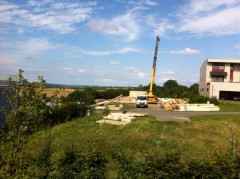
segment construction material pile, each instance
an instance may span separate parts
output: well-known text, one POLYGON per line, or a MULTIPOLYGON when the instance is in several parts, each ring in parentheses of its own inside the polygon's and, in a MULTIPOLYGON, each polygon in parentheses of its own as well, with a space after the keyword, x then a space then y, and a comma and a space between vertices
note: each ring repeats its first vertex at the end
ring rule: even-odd
POLYGON ((219 111, 220 109, 219 107, 214 105, 215 104, 211 104, 205 103, 207 104, 181 104, 177 105, 179 106, 179 109, 176 111, 219 111))
POLYGON ((142 117, 147 115, 143 113, 129 113, 125 112, 127 113, 111 113, 107 116, 104 116, 102 120, 97 121, 97 123, 103 124, 101 123, 103 123, 119 125, 125 125, 129 123, 134 119, 137 117, 142 117))
POLYGON ((175 111, 219 111, 220 109, 219 107, 214 105, 214 104, 205 103, 197 104, 188 104, 188 100, 186 99, 182 99, 164 98, 159 98, 159 103, 166 109, 164 110, 175 111))
POLYGON ((109 109, 111 111, 118 111, 122 109, 123 107, 123 105, 121 104, 117 105, 119 106, 114 105, 110 105, 100 106, 96 106, 95 109, 100 110, 109 109))
POLYGON ((184 104, 188 103, 188 99, 182 99, 166 98, 158 98, 158 100, 160 104, 161 105, 163 106, 165 110, 170 110, 170 111, 174 110, 178 110, 179 108, 179 104, 184 104))

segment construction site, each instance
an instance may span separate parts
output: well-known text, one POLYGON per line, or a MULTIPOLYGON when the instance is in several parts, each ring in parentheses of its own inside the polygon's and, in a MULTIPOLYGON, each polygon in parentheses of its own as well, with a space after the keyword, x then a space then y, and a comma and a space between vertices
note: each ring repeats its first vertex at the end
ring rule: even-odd
MULTIPOLYGON (((109 111, 105 115, 102 120, 97 121, 97 123, 106 123, 118 125, 126 125, 137 117, 140 117, 148 115, 154 116, 157 120, 166 121, 188 122, 190 121, 189 117, 200 114, 213 114, 213 112, 219 112, 220 108, 209 101, 201 102, 191 102, 188 98, 168 97, 157 96, 154 92, 154 84, 155 86, 155 92, 157 87, 155 83, 158 51, 160 39, 157 35, 156 40, 150 79, 148 89, 146 90, 139 90, 129 89, 129 94, 121 94, 112 98, 105 95, 106 99, 103 98, 99 99, 95 97, 95 104, 92 102, 88 105, 98 111, 109 111), (123 107, 127 105, 129 107, 123 107)), ((206 60, 201 68, 201 76, 206 76, 204 68, 210 70, 211 78, 205 80, 205 82, 201 81, 199 88, 195 89, 195 93, 199 93, 203 96, 219 99, 219 96, 204 92, 204 87, 208 91, 215 90, 213 86, 217 86, 218 82, 212 86, 208 81, 216 77, 216 75, 225 75, 228 73, 221 70, 230 66, 230 73, 231 81, 234 81, 233 74, 238 72, 238 62, 233 60, 225 60, 226 64, 219 64, 217 59, 206 60), (203 66, 207 64, 207 67, 203 66), (209 90, 210 86, 212 89, 209 90)), ((67 98, 77 91, 80 92, 85 93, 84 88, 80 89, 76 88, 74 89, 62 87, 60 88, 44 88, 43 91, 49 99, 46 104, 50 106, 61 104, 61 100, 56 102, 54 98, 67 98)), ((221 92, 219 89, 219 94, 223 96, 223 94, 231 97, 231 99, 238 99, 239 95, 238 92, 221 92)), ((165 91, 172 91, 173 85, 178 83, 173 80, 170 80, 170 85, 165 87, 165 91)), ((8 84, 4 84, 9 80, 5 79, 0 81, 4 82, 2 86, 8 86, 8 84)), ((77 102, 82 104, 82 99, 78 98, 77 102)), ((186 88, 181 91, 185 94, 186 88)), ((91 115, 89 111, 87 115, 91 115)), ((227 89, 230 90, 234 87, 227 89)), ((90 95, 86 93, 85 95, 90 95)))
POLYGON ((155 81, 156 67, 157 61, 158 47, 160 39, 157 35, 156 42, 152 68, 150 81, 149 85, 149 89, 146 91, 130 91, 129 96, 125 96, 121 95, 115 98, 107 100, 103 99, 95 99, 96 104, 94 105, 96 110, 107 110, 111 112, 101 120, 96 122, 101 123, 108 123, 118 125, 123 125, 127 124, 137 117, 145 116, 147 115, 151 115, 155 116, 157 120, 167 120, 181 122, 188 122, 190 121, 188 117, 197 114, 209 114, 205 112, 217 112, 221 109, 217 106, 212 104, 208 101, 205 103, 195 103, 190 104, 189 99, 183 98, 185 99, 173 98, 161 98, 156 96, 153 92, 153 86, 155 81), (121 105, 125 103, 133 104, 136 108, 131 109, 123 111, 123 105, 121 105), (170 111, 166 113, 162 111, 170 111))

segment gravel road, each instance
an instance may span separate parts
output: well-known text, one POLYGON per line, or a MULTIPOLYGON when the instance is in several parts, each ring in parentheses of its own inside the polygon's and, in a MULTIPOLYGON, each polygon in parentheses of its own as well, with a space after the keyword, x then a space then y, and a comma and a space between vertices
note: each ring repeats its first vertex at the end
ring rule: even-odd
POLYGON ((167 111, 163 109, 162 108, 161 110, 159 105, 155 105, 153 104, 154 105, 149 105, 149 108, 137 108, 128 110, 128 112, 133 112, 146 113, 150 115, 155 116, 157 120, 164 121, 168 121, 185 122, 190 122, 191 120, 190 121, 189 117, 199 115, 208 115, 225 114, 239 114, 240 116, 240 112, 189 112, 183 112, 171 111, 167 111))

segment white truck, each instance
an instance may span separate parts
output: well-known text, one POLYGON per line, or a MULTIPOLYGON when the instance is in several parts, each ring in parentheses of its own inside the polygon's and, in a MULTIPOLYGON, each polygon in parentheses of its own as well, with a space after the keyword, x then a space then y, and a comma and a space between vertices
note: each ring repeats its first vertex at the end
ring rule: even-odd
POLYGON ((147 95, 138 95, 136 98, 136 108, 143 107, 144 108, 148 108, 148 106, 147 95))

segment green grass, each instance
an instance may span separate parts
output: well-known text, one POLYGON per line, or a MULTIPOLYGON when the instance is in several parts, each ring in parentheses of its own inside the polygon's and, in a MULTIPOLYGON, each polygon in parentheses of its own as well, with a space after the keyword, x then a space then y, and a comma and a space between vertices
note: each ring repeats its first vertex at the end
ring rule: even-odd
POLYGON ((220 111, 223 112, 240 112, 240 102, 236 101, 228 101, 230 102, 223 101, 225 102, 220 102, 220 104, 218 106, 220 107, 220 111))
POLYGON ((30 141, 26 147, 26 150, 32 153, 36 152, 41 149, 41 146, 45 144, 47 139, 51 138, 55 157, 58 158, 66 148, 73 146, 78 149, 84 151, 100 151, 107 155, 113 152, 122 152, 129 156, 133 156, 135 159, 140 160, 146 155, 159 155, 162 153, 178 149, 182 151, 183 158, 205 159, 219 152, 224 153, 228 151, 230 130, 232 128, 237 139, 240 137, 240 115, 222 115, 200 116, 191 117, 192 122, 188 123, 166 122, 157 121, 154 117, 142 117, 138 118, 129 124, 124 126, 118 126, 107 124, 99 124, 95 121, 102 118, 98 114, 90 117, 80 118, 70 122, 57 126, 45 131, 41 131, 31 136, 30 141))

